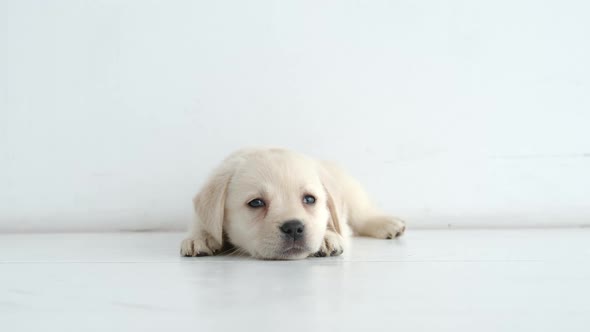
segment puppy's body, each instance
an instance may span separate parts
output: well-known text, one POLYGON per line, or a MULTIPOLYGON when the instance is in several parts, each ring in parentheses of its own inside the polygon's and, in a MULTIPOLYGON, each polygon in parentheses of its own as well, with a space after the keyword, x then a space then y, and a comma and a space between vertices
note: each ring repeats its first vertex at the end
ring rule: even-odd
POLYGON ((245 149, 234 153, 224 160, 194 199, 195 219, 191 225, 190 234, 181 244, 181 254, 185 256, 203 256, 215 254, 228 242, 256 258, 267 259, 299 259, 311 256, 339 256, 344 250, 346 237, 352 234, 388 239, 404 234, 405 224, 399 219, 385 215, 376 208, 358 182, 332 163, 317 161, 300 154, 282 149, 245 149))

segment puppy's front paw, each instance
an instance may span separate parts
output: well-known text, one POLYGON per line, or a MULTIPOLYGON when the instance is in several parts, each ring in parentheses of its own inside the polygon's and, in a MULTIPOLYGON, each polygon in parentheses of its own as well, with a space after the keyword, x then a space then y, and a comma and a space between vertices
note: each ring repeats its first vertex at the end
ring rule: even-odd
POLYGON ((207 256, 215 254, 220 248, 221 250, 221 245, 212 237, 208 235, 201 235, 187 238, 182 241, 181 245, 180 254, 186 257, 196 257, 207 256))
POLYGON ((365 235, 377 238, 386 239, 392 239, 400 236, 404 234, 406 226, 404 221, 395 217, 387 216, 383 216, 381 217, 376 217, 369 220, 364 227, 362 235, 365 235))
POLYGON ((332 231, 327 231, 319 251, 309 256, 319 257, 334 256, 338 256, 342 254, 344 245, 344 240, 341 236, 336 233, 332 231))

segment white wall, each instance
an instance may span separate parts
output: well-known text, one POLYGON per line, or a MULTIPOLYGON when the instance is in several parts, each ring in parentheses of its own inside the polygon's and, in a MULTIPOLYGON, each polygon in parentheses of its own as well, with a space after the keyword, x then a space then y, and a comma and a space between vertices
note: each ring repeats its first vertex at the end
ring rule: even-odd
POLYGON ((207 173, 227 152, 245 145, 281 145, 340 162, 363 181, 383 207, 407 219, 411 226, 514 226, 590 224, 590 38, 589 3, 583 1, 268 1, 14 1, 0 1, 0 231, 158 229, 183 228, 191 213, 190 200, 207 173))

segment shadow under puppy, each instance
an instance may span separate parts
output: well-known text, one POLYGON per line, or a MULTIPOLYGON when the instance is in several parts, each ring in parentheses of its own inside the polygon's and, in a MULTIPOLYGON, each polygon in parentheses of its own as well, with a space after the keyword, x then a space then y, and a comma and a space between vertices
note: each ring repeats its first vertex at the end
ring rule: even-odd
POLYGON ((384 214, 376 208, 358 182, 333 164, 316 160, 288 150, 272 148, 268 149, 245 149, 237 151, 224 160, 214 172, 194 199, 195 219, 191 224, 189 236, 181 243, 181 256, 204 256, 216 254, 228 244, 256 258, 265 259, 301 259, 311 256, 336 256, 343 253, 347 237, 351 234, 386 239, 391 239, 403 234, 406 226, 402 220, 384 214))

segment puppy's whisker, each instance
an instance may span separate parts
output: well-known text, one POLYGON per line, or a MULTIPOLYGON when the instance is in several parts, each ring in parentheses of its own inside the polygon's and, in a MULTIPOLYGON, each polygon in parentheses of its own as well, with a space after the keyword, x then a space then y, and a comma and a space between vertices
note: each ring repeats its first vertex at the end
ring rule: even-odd
POLYGON ((237 248, 236 253, 235 251, 236 256, 248 256, 248 252, 244 249, 240 248, 237 248))
POLYGON ((219 253, 219 255, 231 255, 240 249, 236 247, 231 247, 224 251, 219 253))

